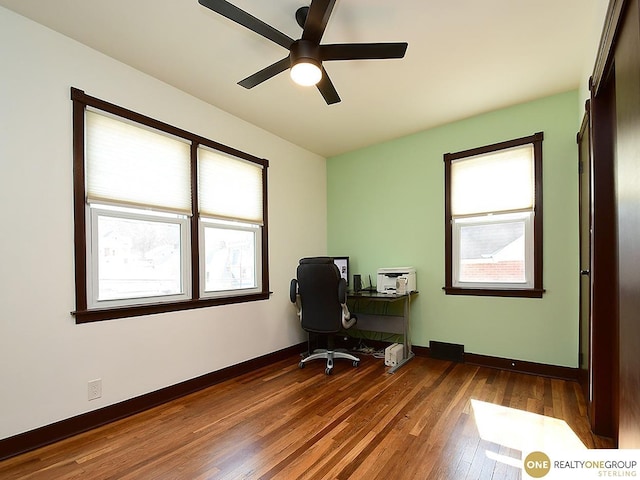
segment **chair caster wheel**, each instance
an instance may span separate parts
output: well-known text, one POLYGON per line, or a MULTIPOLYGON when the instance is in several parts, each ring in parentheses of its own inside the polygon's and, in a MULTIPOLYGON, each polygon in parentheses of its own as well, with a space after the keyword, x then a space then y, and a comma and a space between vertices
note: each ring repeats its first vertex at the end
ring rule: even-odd
POLYGON ((358 367, 359 366, 359 362, 357 361, 353 361, 353 365, 354 367, 358 367))
POLYGON ((298 365, 299 368, 302 369, 305 367, 305 363, 302 361, 300 361, 298 365))
POLYGON ((332 371, 332 368, 326 368, 325 370, 325 374, 327 375, 331 375, 332 371))

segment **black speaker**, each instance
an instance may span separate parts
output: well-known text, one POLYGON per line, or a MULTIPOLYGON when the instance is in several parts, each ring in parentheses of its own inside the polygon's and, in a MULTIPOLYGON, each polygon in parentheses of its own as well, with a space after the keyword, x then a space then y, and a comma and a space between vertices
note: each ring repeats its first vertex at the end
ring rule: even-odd
POLYGON ((362 282, 361 275, 359 274, 354 274, 353 277, 353 284, 354 292, 358 292, 363 289, 362 288, 362 282))

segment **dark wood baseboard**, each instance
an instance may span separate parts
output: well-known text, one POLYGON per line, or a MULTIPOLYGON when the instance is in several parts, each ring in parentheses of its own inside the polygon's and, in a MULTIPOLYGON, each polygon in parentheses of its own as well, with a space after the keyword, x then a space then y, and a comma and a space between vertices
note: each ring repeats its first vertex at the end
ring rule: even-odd
POLYGON ((235 377, 255 370, 304 351, 306 343, 296 345, 192 379, 137 397, 26 432, 4 439, 0 439, 0 461, 55 442, 109 423, 135 414, 235 377))
MULTIPOLYGON (((470 353, 464 352, 464 363, 481 366, 516 372, 560 379, 570 381, 578 381, 579 377, 579 369, 575 368, 551 365, 512 359, 503 358, 470 353)), ((431 357, 430 350, 428 347, 413 346, 412 349, 416 355, 427 357, 431 357)))

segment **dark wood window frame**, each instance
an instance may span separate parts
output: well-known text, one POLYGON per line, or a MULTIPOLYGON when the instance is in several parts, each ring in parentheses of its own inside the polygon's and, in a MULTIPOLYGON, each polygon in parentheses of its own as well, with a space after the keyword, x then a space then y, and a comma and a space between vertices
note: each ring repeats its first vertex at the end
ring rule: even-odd
POLYGON ((543 226, 542 217, 542 149, 543 133, 539 132, 533 135, 503 142, 444 155, 445 171, 445 283, 444 290, 446 294, 461 295, 542 298, 544 291, 542 286, 543 280, 543 239, 542 230, 543 226), (533 229, 534 255, 533 263, 534 273, 534 288, 519 289, 511 288, 461 288, 453 286, 453 226, 451 210, 451 164, 455 160, 498 151, 519 146, 533 143, 534 151, 534 166, 535 196, 533 229))
POLYGON ((88 95, 84 91, 71 87, 71 99, 73 103, 73 171, 74 193, 74 226, 76 310, 71 312, 77 323, 83 323, 213 306, 264 300, 269 298, 268 240, 267 177, 268 161, 135 112, 88 95), (89 309, 87 294, 87 255, 85 181, 85 111, 88 106, 184 139, 191 142, 191 172, 192 214, 190 218, 191 282, 191 296, 189 300, 98 309, 89 309), (198 203, 197 173, 197 149, 199 144, 262 166, 263 212, 263 225, 261 231, 261 252, 262 266, 261 291, 257 293, 210 298, 200 298, 200 262, 199 235, 197 207, 198 203))

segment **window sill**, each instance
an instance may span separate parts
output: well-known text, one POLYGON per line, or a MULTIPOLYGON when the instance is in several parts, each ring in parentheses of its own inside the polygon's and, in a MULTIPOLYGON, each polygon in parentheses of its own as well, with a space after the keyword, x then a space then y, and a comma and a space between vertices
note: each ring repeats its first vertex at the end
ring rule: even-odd
POLYGON ((531 298, 541 298, 546 291, 543 289, 492 289, 474 288, 474 289, 469 288, 443 287, 443 289, 447 295, 459 295, 482 296, 508 297, 531 298))
POLYGON ((270 292, 221 298, 215 298, 192 300, 176 302, 144 305, 126 306, 114 308, 102 309, 80 310, 71 312, 78 324, 131 317, 178 311, 222 305, 248 302, 266 300, 270 297, 270 292))

